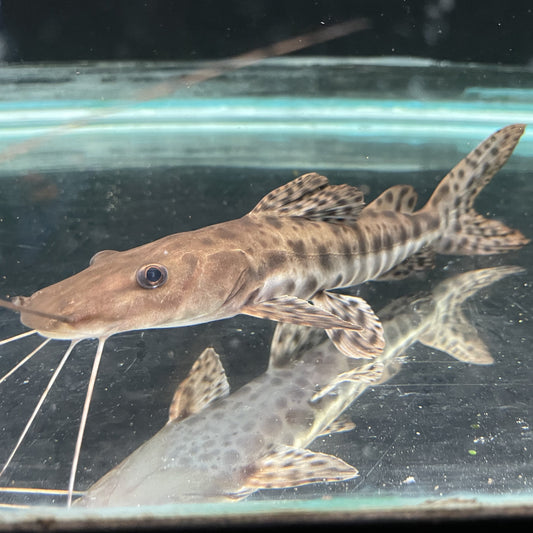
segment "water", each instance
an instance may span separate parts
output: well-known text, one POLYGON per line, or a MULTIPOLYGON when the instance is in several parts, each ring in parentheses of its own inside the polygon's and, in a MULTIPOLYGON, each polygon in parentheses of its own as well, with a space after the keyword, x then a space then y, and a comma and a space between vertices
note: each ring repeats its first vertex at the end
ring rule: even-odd
MULTIPOLYGON (((176 68, 93 67, 77 73, 72 69, 6 69, 1 75, 18 90, 0 104, 1 195, 0 206, 1 295, 27 295, 84 268, 93 254, 102 249, 123 250, 171 234, 242 216, 272 189, 307 171, 318 170, 335 182, 364 186, 369 200, 394 183, 409 183, 417 189, 421 206, 441 177, 473 147, 496 129, 512 122, 533 122, 533 109, 528 98, 532 75, 511 69, 437 67, 430 63, 384 64, 279 60, 189 89, 179 87, 173 96, 146 102, 137 101, 140 91, 176 73, 176 68), (518 92, 507 86, 520 77, 523 86, 518 92), (79 120, 77 129, 61 126, 79 120)), ((306 501, 295 512, 320 512, 323 498, 333 498, 331 505, 361 511, 376 505, 392 508, 444 497, 488 501, 494 506, 532 500, 533 488, 531 382, 533 377, 531 316, 532 247, 511 254, 491 257, 439 257, 436 269, 416 279, 395 283, 369 283, 350 292, 366 297, 376 311, 394 298, 426 289, 454 273, 504 264, 524 266, 526 273, 504 279, 475 295, 464 308, 496 360, 492 366, 472 366, 418 344, 409 349, 403 369, 390 382, 367 391, 348 411, 356 430, 318 439, 310 448, 339 456, 359 469, 360 477, 347 482, 256 493, 247 501, 223 507, 223 512, 240 513, 244 509, 270 509, 271 502, 306 501)), ((233 391, 266 370, 273 323, 240 316, 228 320, 181 329, 132 332, 112 337, 106 345, 78 469, 76 489, 85 489, 163 426, 174 389, 206 346, 213 345, 221 355, 233 391)), ((9 469, 0 480, 3 487, 66 488, 81 408, 96 344, 86 340, 76 349, 9 469)), ((477 200, 477 210, 533 236, 530 169, 533 149, 533 134, 527 130, 512 158, 477 200)), ((1 463, 5 460, 67 345, 56 341, 0 386, 1 463)), ((28 339, 1 348, 0 376, 37 345, 28 339)), ((63 505, 62 497, 0 494, 5 503, 63 505)), ((15 314, 0 311, 0 339, 24 331, 15 314)), ((206 507, 201 513, 217 515, 219 507, 206 507)))

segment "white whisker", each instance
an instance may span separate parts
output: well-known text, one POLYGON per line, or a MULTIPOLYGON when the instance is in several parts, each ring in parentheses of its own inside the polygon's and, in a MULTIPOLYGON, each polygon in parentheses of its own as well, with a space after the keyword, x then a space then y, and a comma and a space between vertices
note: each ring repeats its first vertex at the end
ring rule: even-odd
POLYGON ((0 385, 4 381, 19 368, 22 366, 46 345, 52 338, 47 338, 36 348, 22 360, 17 364, 8 372, 0 379, 0 385))
POLYGON ((17 504, 8 504, 2 503, 0 506, 1 509, 28 509, 32 506, 29 505, 17 504))
POLYGON ((45 390, 41 396, 34 410, 16 444, 14 448, 0 472, 1 477, 11 462, 14 456, 17 451, 30 428, 32 423, 40 409, 46 398, 55 381, 58 376, 71 353, 74 347, 79 341, 71 341, 71 342, 68 348, 60 362, 49 381, 49 382, 45 390))
MULTIPOLYGON (((26 487, 0 487, 0 493, 17 494, 35 494, 58 495, 67 495, 68 491, 65 489, 49 489, 26 487)), ((74 496, 81 496, 86 493, 83 491, 74 491, 74 496)))
MULTIPOLYGON (((39 498, 42 497, 54 498, 53 502, 55 503, 55 497, 62 497, 67 496, 68 491, 64 489, 52 489, 29 487, 0 487, 0 495, 15 498, 19 496, 24 496, 26 500, 33 501, 34 498, 37 503, 39 498)), ((6 503, 2 502, 0 505, 0 509, 25 509, 33 507, 36 503, 6 503)), ((85 492, 81 491, 75 491, 73 496, 80 497, 85 496, 85 492)))
POLYGON ((13 341, 15 341, 34 334, 38 332, 35 330, 30 330, 25 332, 6 339, 0 341, 0 345, 3 345, 13 341))
POLYGON ((72 467, 69 480, 68 493, 67 507, 71 506, 74 489, 75 478, 81 449, 82 442, 88 414, 93 392, 96 379, 104 345, 108 337, 99 338, 99 342, 94 360, 82 413, 78 435, 76 443, 72 467))

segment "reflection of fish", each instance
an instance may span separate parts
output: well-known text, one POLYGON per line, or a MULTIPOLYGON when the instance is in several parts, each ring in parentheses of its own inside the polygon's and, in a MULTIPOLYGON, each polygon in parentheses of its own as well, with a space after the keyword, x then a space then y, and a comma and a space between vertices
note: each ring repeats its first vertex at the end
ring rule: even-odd
POLYGON ((259 489, 291 487, 315 482, 344 480, 357 476, 357 470, 334 456, 310 451, 304 448, 319 435, 350 429, 354 426, 339 416, 370 384, 386 380, 399 369, 399 357, 416 339, 468 362, 488 364, 493 360, 473 327, 467 322, 460 308, 463 301, 481 288, 522 269, 514 267, 497 267, 463 274, 439 284, 432 293, 396 300, 381 312, 387 344, 383 353, 374 364, 362 360, 357 368, 360 380, 340 383, 333 394, 327 394, 314 403, 310 400, 317 388, 329 384, 336 374, 350 370, 349 362, 328 340, 316 346, 324 333, 319 330, 284 324, 279 324, 272 343, 270 365, 268 371, 228 397, 229 389, 223 369, 215 352, 210 347, 199 357, 185 381, 178 387, 170 411, 169 424, 90 488, 76 504, 84 506, 155 504, 190 501, 209 501, 243 497, 259 489))

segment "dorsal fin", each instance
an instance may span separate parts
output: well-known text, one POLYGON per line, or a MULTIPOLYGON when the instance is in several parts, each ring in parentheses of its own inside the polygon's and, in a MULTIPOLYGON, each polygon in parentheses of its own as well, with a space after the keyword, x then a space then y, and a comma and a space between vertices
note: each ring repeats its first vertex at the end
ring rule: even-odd
POLYGON ((414 188, 408 185, 396 185, 387 189, 364 209, 364 213, 371 210, 389 211, 393 211, 405 213, 411 213, 413 212, 417 202, 418 196, 414 188))
POLYGON ((187 417, 202 410, 213 401, 228 395, 230 389, 224 369, 218 355, 212 347, 208 347, 202 353, 193 365, 188 375, 179 385, 175 393, 169 409, 169 422, 176 420, 182 420, 187 417))
POLYGON ((330 185, 327 178, 316 173, 310 173, 301 176, 290 182, 272 191, 262 199, 249 215, 265 215, 269 214, 284 217, 300 217, 312 220, 332 222, 353 223, 358 217, 364 205, 364 195, 358 188, 346 184, 340 185, 330 185))

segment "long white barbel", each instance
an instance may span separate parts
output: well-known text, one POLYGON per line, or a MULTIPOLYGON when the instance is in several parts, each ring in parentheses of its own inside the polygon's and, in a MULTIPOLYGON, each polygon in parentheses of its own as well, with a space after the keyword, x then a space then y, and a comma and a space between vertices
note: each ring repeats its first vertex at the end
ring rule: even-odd
POLYGON ((74 339, 70 344, 67 350, 55 370, 38 402, 16 444, 0 472, 1 477, 11 462, 15 454, 23 441, 33 422, 40 409, 53 385, 58 376, 71 353, 75 345, 80 341, 74 339))

